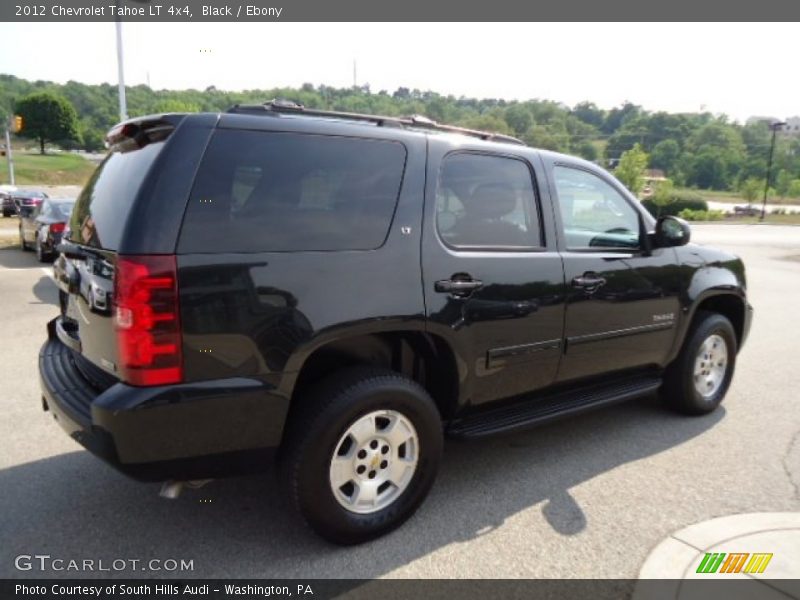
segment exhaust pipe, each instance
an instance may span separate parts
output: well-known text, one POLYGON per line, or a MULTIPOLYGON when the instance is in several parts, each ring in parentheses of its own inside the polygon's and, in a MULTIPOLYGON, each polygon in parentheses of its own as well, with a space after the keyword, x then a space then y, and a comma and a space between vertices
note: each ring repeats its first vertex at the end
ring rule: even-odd
POLYGON ((162 483, 161 489, 159 493, 159 496, 166 499, 175 500, 180 496, 184 484, 180 481, 169 480, 162 483))
POLYGON ((192 489, 198 489, 211 482, 213 479, 202 479, 204 480, 178 481, 170 480, 163 482, 159 494, 160 497, 172 500, 178 499, 184 487, 188 487, 192 489))

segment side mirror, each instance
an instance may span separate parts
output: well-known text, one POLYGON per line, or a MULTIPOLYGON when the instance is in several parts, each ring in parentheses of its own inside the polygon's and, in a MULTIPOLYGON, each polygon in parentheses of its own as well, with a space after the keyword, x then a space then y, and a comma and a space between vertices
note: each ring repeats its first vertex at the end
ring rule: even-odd
POLYGON ((691 232, 689 224, 684 220, 674 216, 661 216, 657 222, 655 232, 655 242, 658 247, 667 247, 680 246, 688 244, 690 240, 691 232))

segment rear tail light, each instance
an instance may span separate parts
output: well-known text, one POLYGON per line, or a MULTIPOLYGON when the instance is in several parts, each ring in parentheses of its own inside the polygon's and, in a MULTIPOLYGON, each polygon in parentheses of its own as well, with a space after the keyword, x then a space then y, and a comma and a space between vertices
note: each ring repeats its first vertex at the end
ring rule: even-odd
POLYGON ((53 223, 49 225, 49 229, 50 233, 63 233, 65 228, 65 223, 53 223))
POLYGON ((147 386, 180 383, 183 379, 182 340, 180 330, 176 264, 175 256, 120 256, 116 266, 114 303, 115 313, 114 318, 118 349, 118 369, 122 380, 132 385, 147 386))

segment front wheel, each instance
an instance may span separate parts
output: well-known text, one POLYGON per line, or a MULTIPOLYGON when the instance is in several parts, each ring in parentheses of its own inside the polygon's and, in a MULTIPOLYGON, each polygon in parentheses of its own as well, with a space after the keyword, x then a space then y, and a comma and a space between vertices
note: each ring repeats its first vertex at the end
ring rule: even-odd
POLYGON ((734 371, 737 352, 737 340, 732 324, 726 317, 720 314, 702 311, 697 314, 681 353, 667 370, 661 395, 669 407, 684 414, 697 415, 706 414, 715 410, 722 401, 729 387, 734 371))
POLYGON ((425 498, 435 480, 442 452, 442 428, 438 410, 427 392, 415 382, 392 371, 370 368, 353 368, 326 379, 311 391, 291 418, 281 462, 281 472, 292 503, 312 529, 329 541, 340 544, 354 544, 368 541, 395 529, 413 514, 425 498))

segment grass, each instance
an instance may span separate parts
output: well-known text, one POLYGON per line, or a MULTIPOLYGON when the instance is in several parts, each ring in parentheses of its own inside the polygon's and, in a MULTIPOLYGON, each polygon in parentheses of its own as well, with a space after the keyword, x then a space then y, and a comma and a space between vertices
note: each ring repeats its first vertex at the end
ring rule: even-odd
MULTIPOLYGON (((84 185, 97 166, 79 155, 69 153, 47 154, 43 156, 39 154, 16 152, 13 157, 14 161, 15 179, 16 185, 84 185)), ((0 183, 8 183, 8 172, 5 156, 0 161, 0 183)))
POLYGON ((788 215, 767 215, 762 222, 756 217, 735 217, 727 219, 719 219, 715 221, 690 221, 689 225, 695 225, 699 223, 715 223, 713 224, 726 223, 732 225, 754 225, 758 223, 763 223, 766 225, 800 225, 800 213, 795 213, 788 215))
MULTIPOLYGON (((747 200, 736 194, 736 192, 728 191, 706 190, 697 190, 687 189, 682 191, 692 192, 697 194, 707 201, 743 205, 747 205, 747 200)), ((800 198, 796 198, 784 197, 784 198, 772 196, 768 198, 768 204, 773 205, 800 205, 800 198)), ((760 204, 763 197, 759 197, 755 203, 760 204)))

